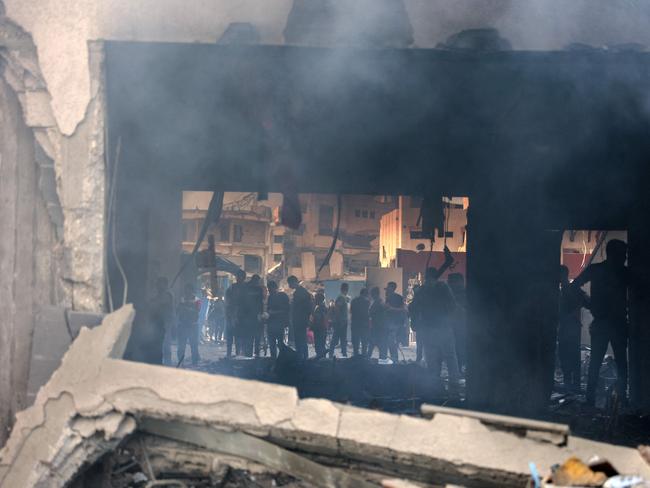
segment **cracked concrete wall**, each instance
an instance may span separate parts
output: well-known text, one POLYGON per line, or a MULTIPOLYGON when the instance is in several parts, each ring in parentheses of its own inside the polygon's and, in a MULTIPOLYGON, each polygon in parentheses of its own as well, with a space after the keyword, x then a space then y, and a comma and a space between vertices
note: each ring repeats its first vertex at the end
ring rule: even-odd
MULTIPOLYGON (((0 75, 0 349, 0 445, 4 440, 14 415, 28 404, 26 397, 31 351, 31 341, 35 323, 34 312, 39 306, 53 303, 59 290, 55 276, 57 272, 55 254, 55 230, 49 219, 45 201, 39 190, 39 183, 44 177, 45 168, 41 167, 36 156, 36 146, 33 133, 23 121, 18 96, 0 75)), ((0 63, 0 70, 6 71, 7 67, 0 63)))
POLYGON ((40 68, 37 49, 30 35, 4 16, 0 21, 0 54, 4 66, 3 77, 19 98, 24 122, 32 131, 37 144, 35 157, 39 167, 38 185, 51 222, 56 232, 56 240, 48 251, 56 264, 57 283, 54 304, 79 310, 103 311, 104 217, 104 106, 102 80, 102 46, 87 45, 89 64, 86 69, 90 82, 90 97, 82 121, 72 135, 66 136, 60 130, 52 107, 54 103, 40 68))

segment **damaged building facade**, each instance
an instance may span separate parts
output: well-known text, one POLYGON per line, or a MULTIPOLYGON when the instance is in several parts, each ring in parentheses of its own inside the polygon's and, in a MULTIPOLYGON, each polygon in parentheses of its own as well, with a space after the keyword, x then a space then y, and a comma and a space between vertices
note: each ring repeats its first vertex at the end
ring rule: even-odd
MULTIPOLYGON (((0 230, 0 444, 7 438, 16 413, 32 403, 27 391, 38 341, 60 345, 58 360, 76 334, 69 318, 73 313, 102 314, 129 302, 138 309, 146 302, 154 274, 174 276, 181 265, 183 190, 437 196, 461 195, 470 197, 466 242, 469 310, 467 404, 479 409, 532 416, 547 401, 552 384, 557 316, 557 269, 564 229, 627 230, 630 265, 638 276, 631 297, 630 393, 635 405, 650 407, 650 326, 650 239, 647 160, 649 115, 641 109, 650 92, 650 60, 647 53, 615 48, 630 43, 650 44, 645 7, 636 5, 625 11, 608 2, 557 0, 541 22, 538 2, 491 1, 484 12, 468 0, 441 9, 439 2, 360 2, 353 8, 341 1, 317 3, 297 0, 233 1, 5 0, 0 3, 0 105, 0 230), (486 26, 498 28, 513 51, 469 52, 444 43, 458 31, 486 26), (564 50, 573 42, 596 47, 564 50), (575 20, 587 14, 589 29, 575 20)), ((127 357, 137 360, 146 327, 136 316, 127 357)), ((111 432, 124 433, 130 422, 121 418, 111 432)))

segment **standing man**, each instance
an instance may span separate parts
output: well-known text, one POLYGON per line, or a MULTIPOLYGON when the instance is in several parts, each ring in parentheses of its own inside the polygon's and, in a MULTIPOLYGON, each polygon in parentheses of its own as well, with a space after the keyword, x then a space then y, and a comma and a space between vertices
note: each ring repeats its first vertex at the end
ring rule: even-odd
POLYGON ((591 340, 591 356, 589 365, 586 397, 587 405, 595 405, 596 390, 600 372, 600 368, 608 346, 611 342, 617 370, 617 390, 622 403, 627 401, 627 379, 628 375, 627 354, 628 328, 628 290, 631 279, 629 270, 625 265, 627 258, 627 243, 617 239, 613 239, 606 245, 606 260, 600 263, 590 265, 573 281, 573 287, 582 287, 586 282, 591 282, 591 312, 594 318, 590 328, 591 340))
POLYGON ((226 315, 226 357, 230 358, 232 355, 233 342, 235 345, 235 350, 237 356, 241 353, 241 341, 239 337, 239 328, 237 322, 238 314, 241 298, 242 290, 245 285, 246 273, 242 270, 238 270, 235 276, 236 282, 228 288, 225 295, 226 315))
POLYGON ((368 350, 368 357, 371 358, 376 346, 379 350, 379 360, 387 360, 387 338, 386 315, 386 308, 380 296, 380 291, 378 287, 373 287, 370 292, 372 302, 369 308, 370 330, 370 344, 368 350))
POLYGON ((334 358, 334 349, 340 342, 340 349, 343 357, 347 357, 347 333, 348 323, 349 303, 350 303, 348 295, 349 289, 349 285, 346 283, 342 283, 340 287, 340 293, 335 301, 334 306, 333 334, 330 342, 329 351, 330 357, 334 358))
POLYGON ((316 305, 311 320, 311 328, 314 335, 314 341, 316 353, 316 358, 320 359, 325 357, 327 352, 326 345, 326 340, 328 325, 328 308, 325 301, 325 296, 321 291, 315 294, 315 303, 316 305))
POLYGON ((308 359, 307 333, 307 329, 313 309, 313 303, 311 294, 303 287, 299 283, 297 277, 292 275, 287 280, 290 288, 294 290, 291 305, 291 316, 292 326, 294 330, 296 351, 302 359, 308 359))
POLYGON ((449 393, 455 396, 458 392, 460 375, 455 345, 455 339, 452 325, 453 315, 456 305, 452 294, 447 284, 437 280, 441 273, 435 268, 429 268, 426 273, 425 282, 413 299, 414 310, 418 315, 417 319, 419 339, 423 340, 424 355, 428 368, 431 372, 437 387, 441 392, 443 389, 440 376, 443 362, 446 364, 449 376, 449 393))
POLYGON ((569 281, 569 270, 567 266, 561 265, 560 271, 559 314, 558 339, 558 353, 563 376, 563 383, 565 388, 579 391, 581 386, 580 363, 580 347, 582 326, 580 313, 582 308, 588 306, 587 296, 580 288, 572 287, 569 281))
POLYGON ((391 358, 394 362, 398 362, 398 349, 399 337, 404 327, 407 315, 403 296, 396 292, 397 284, 391 281, 387 285, 385 292, 386 317, 388 348, 391 354, 391 358))
POLYGON ((259 357, 260 345, 260 332, 261 316, 263 312, 264 293, 261 284, 261 279, 259 275, 253 275, 249 281, 242 287, 241 304, 238 310, 238 323, 242 345, 242 352, 245 357, 259 357))
POLYGON ((368 348, 370 320, 369 313, 370 301, 368 297, 368 292, 367 288, 362 288, 358 297, 354 298, 351 302, 350 308, 351 314, 351 327, 353 355, 358 355, 367 356, 368 348))
MULTIPOLYGON (((418 323, 419 315, 416 309, 417 304, 412 299, 408 306, 408 314, 410 321, 410 326, 412 330, 416 333, 416 363, 421 363, 423 356, 423 341, 419 332, 418 331, 418 323)), ((420 289, 420 285, 415 285, 413 288, 413 292, 412 296, 415 297, 420 289)))
POLYGON ((267 329, 268 339, 270 346, 270 354, 273 359, 277 358, 278 349, 284 342, 285 328, 289 326, 290 322, 290 300, 286 293, 279 291, 276 281, 269 281, 267 285, 269 294, 268 298, 267 307, 268 318, 267 323, 267 329))
POLYGON ((177 360, 180 364, 184 360, 187 343, 189 342, 191 353, 191 359, 192 365, 197 365, 199 360, 199 352, 198 347, 199 337, 199 316, 200 304, 195 298, 193 285, 188 283, 184 288, 184 294, 177 308, 178 326, 178 331, 177 360))
POLYGON ((172 331, 174 323, 174 299, 172 294, 168 288, 168 281, 166 277, 160 277, 156 279, 155 285, 156 293, 149 303, 149 315, 153 330, 152 349, 151 357, 154 364, 162 364, 169 365, 172 363, 171 356, 171 351, 172 331))

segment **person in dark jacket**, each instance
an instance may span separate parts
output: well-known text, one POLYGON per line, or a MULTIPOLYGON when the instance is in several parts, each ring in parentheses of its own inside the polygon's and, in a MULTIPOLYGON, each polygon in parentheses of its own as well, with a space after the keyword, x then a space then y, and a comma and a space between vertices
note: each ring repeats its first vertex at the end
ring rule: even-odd
POLYGON ((439 391, 443 390, 441 379, 442 362, 446 364, 449 377, 449 393, 455 396, 458 392, 460 376, 455 346, 455 339, 452 324, 452 320, 456 305, 452 294, 446 283, 438 280, 439 272, 436 268, 428 268, 424 285, 419 289, 412 302, 414 311, 418 316, 418 335, 422 338, 424 346, 424 355, 428 368, 431 372, 436 386, 439 391))
POLYGON ((174 298, 169 289, 167 277, 159 277, 156 281, 156 293, 149 303, 149 314, 153 330, 151 357, 152 364, 162 364, 171 365, 171 342, 172 330, 175 325, 174 298))
POLYGON ((241 354, 241 347, 240 328, 238 325, 238 316, 242 295, 243 286, 245 286, 246 274, 243 270, 239 270, 236 274, 236 282, 228 288, 225 295, 226 315, 226 357, 230 359, 234 345, 236 355, 241 354))
POLYGON ((290 301, 287 294, 278 290, 278 284, 274 281, 269 281, 267 285, 269 296, 268 295, 267 310, 268 315, 267 324, 267 332, 271 356, 274 360, 277 357, 278 349, 284 343, 285 329, 289 326, 290 320, 290 301))
POLYGON ((329 313, 325 300, 324 293, 320 292, 315 294, 315 308, 311 318, 311 325, 310 327, 314 336, 314 342, 317 359, 324 358, 327 352, 326 343, 327 330, 329 325, 329 313))
POLYGON ((369 313, 370 301, 368 297, 368 292, 367 288, 363 288, 360 292, 359 296, 353 299, 350 306, 351 324, 352 346, 354 356, 358 355, 367 356, 369 343, 370 321, 369 313))
POLYGON ((347 335, 348 323, 349 305, 350 303, 348 295, 349 287, 347 283, 342 283, 340 287, 340 293, 335 302, 333 312, 333 324, 332 322, 333 332, 330 343, 329 350, 330 357, 334 357, 334 349, 340 342, 340 349, 343 357, 347 357, 347 335))
POLYGON ((627 398, 627 378, 628 374, 627 353, 628 331, 628 290, 631 283, 630 271, 625 265, 627 258, 627 243, 613 238, 606 246, 606 260, 600 263, 589 265, 571 284, 578 289, 588 282, 591 283, 590 311, 594 318, 590 328, 591 340, 591 356, 589 365, 586 398, 588 405, 594 405, 597 384, 603 359, 610 343, 612 347, 617 370, 617 392, 624 403, 627 398))
POLYGON ((378 287, 373 287, 370 292, 372 302, 369 308, 369 314, 371 335, 370 345, 368 351, 368 357, 372 357, 375 348, 379 348, 379 359, 383 361, 387 359, 388 345, 388 331, 386 315, 386 307, 380 296, 380 291, 378 287))
POLYGON ((242 339, 242 354, 247 357, 259 356, 259 350, 261 317, 263 312, 264 294, 261 284, 261 278, 257 275, 253 275, 242 289, 241 303, 238 309, 238 325, 240 328, 240 335, 242 339))
POLYGON ((291 305, 291 320, 295 338, 295 343, 296 351, 302 359, 308 359, 307 330, 313 309, 313 302, 311 294, 303 287, 299 283, 298 279, 294 276, 290 276, 287 280, 290 288, 294 290, 291 305))
POLYGON ((184 293, 180 303, 177 305, 177 318, 178 322, 177 331, 177 360, 180 364, 184 360, 187 343, 189 342, 191 353, 191 361, 193 365, 198 364, 199 358, 198 340, 199 338, 199 327, 198 323, 200 304, 197 300, 194 294, 194 287, 190 284, 186 284, 184 288, 184 293))

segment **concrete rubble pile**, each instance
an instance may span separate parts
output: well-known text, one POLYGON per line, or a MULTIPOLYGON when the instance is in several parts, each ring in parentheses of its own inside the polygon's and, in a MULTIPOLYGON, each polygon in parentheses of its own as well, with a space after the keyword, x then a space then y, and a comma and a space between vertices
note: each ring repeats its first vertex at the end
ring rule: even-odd
POLYGON ((0 453, 0 487, 93 486, 82 478, 100 464, 106 477, 138 464, 142 484, 133 486, 195 486, 395 486, 438 486, 450 483, 465 486, 524 486, 529 482, 531 461, 542 474, 568 458, 590 459, 594 454, 606 459, 620 472, 650 479, 650 467, 637 450, 570 437, 562 428, 523 420, 504 423, 502 419, 481 414, 461 415, 456 411, 432 407, 423 412, 432 419, 390 414, 357 408, 318 399, 299 399, 296 390, 285 386, 131 362, 122 359, 135 313, 129 305, 105 317, 103 324, 95 329, 83 329, 64 357, 61 366, 39 392, 33 406, 18 415, 10 439, 0 453), (167 482, 170 476, 185 481, 167 482))

